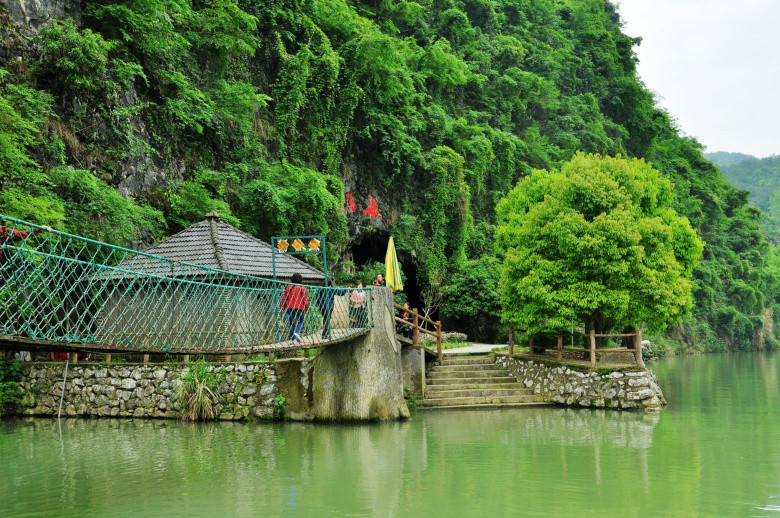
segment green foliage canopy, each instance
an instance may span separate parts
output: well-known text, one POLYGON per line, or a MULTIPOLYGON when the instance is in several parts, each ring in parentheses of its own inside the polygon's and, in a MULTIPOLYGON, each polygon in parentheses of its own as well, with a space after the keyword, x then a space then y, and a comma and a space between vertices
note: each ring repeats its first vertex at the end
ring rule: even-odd
POLYGON ((506 253, 501 282, 501 296, 504 322, 532 333, 546 329, 563 330, 580 321, 600 331, 644 322, 655 331, 681 321, 692 308, 690 276, 702 253, 703 245, 686 218, 679 215, 672 208, 672 184, 644 161, 578 154, 558 171, 537 170, 520 182, 498 206, 497 244, 506 253))

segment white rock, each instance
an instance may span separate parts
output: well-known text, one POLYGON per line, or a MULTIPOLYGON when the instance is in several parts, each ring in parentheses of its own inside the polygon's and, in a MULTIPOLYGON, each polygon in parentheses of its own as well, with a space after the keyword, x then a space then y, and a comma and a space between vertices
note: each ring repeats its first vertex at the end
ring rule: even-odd
POLYGON ((648 388, 639 391, 631 394, 630 399, 637 400, 641 400, 650 398, 655 397, 654 391, 648 388))

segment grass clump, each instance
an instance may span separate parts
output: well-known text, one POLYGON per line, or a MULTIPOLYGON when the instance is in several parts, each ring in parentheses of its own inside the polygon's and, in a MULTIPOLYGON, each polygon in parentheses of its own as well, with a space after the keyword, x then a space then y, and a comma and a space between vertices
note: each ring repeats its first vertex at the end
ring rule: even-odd
POLYGON ((201 359, 191 365, 189 369, 182 376, 182 383, 176 398, 183 408, 182 419, 192 421, 214 419, 216 405, 221 399, 218 388, 225 376, 224 372, 215 373, 205 361, 201 359))

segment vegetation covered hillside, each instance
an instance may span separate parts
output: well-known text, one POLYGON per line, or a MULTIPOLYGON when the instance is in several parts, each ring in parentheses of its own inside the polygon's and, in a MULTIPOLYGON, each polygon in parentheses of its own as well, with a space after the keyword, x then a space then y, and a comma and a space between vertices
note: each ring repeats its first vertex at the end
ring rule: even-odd
POLYGON ((728 180, 736 187, 750 192, 749 199, 764 212, 768 219, 776 228, 780 228, 780 156, 773 156, 761 159, 748 155, 736 153, 716 152, 705 156, 717 165, 728 180))
POLYGON ((327 233, 333 255, 361 263, 382 258, 387 235, 394 234, 409 282, 410 293, 473 333, 496 323, 498 291, 480 289, 496 283, 498 256, 494 246, 495 206, 519 180, 535 169, 558 167, 579 152, 644 157, 673 182, 676 212, 687 217, 705 243, 703 260, 694 272, 694 316, 669 332, 686 343, 714 348, 761 347, 774 342, 772 309, 779 295, 772 252, 759 231, 759 212, 747 205, 746 195, 729 185, 692 139, 682 137, 636 76, 635 40, 621 33, 617 7, 603 0, 84 0, 69 13, 75 19, 43 24, 38 31, 17 14, 14 0, 2 0, 0 57, 0 211, 100 239, 139 246, 200 220, 207 211, 216 210, 224 219, 261 238, 290 233, 327 233), (491 317, 474 320, 475 311, 491 317))

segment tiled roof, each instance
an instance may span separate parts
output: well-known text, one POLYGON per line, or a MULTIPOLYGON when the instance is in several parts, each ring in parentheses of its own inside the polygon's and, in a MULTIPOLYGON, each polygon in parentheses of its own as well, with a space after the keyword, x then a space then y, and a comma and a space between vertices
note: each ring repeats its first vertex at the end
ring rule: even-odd
MULTIPOLYGON (((270 245, 214 218, 210 218, 186 229, 164 240, 152 248, 145 250, 145 253, 177 261, 243 274, 266 278, 273 278, 272 253, 270 245)), ((278 280, 289 281, 295 271, 302 275, 304 283, 324 283, 324 274, 317 269, 293 257, 281 254, 276 254, 276 271, 278 280)))

